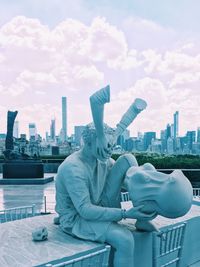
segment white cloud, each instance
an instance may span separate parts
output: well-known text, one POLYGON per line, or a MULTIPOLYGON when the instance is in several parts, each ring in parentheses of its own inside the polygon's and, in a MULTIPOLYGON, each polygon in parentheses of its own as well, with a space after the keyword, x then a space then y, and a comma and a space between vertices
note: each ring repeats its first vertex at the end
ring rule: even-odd
POLYGON ((131 128, 134 133, 136 129, 142 131, 159 130, 165 127, 167 122, 172 121, 172 115, 178 109, 183 122, 182 133, 188 128, 199 126, 199 109, 200 95, 199 91, 200 69, 200 50, 194 42, 187 40, 178 44, 172 41, 177 39, 173 30, 162 27, 156 23, 139 18, 127 18, 119 31, 116 26, 109 23, 103 18, 99 17, 94 18, 89 26, 77 20, 67 19, 57 25, 54 29, 50 29, 38 20, 24 17, 15 17, 0 29, 0 89, 2 101, 6 103, 8 109, 18 109, 20 121, 25 126, 20 128, 26 132, 29 121, 37 122, 39 131, 49 128, 50 120, 55 115, 57 119, 57 130, 61 125, 60 120, 61 116, 60 101, 61 96, 66 95, 71 105, 69 109, 69 126, 72 131, 72 125, 86 123, 91 120, 91 115, 88 100, 90 94, 107 83, 111 84, 112 102, 106 107, 105 120, 114 126, 119 120, 122 114, 136 97, 141 97, 147 100, 148 108, 136 120, 131 128), (37 114, 42 114, 39 120, 37 114), (118 91, 123 87, 124 91, 118 91), (189 115, 193 120, 189 120, 189 115))
POLYGON ((121 26, 126 35, 129 44, 131 48, 134 48, 140 51, 150 49, 154 49, 162 51, 164 49, 173 47, 176 41, 179 40, 180 42, 180 38, 179 34, 172 29, 168 27, 164 27, 153 21, 138 17, 134 16, 130 16, 132 17, 127 17, 123 22, 121 26))

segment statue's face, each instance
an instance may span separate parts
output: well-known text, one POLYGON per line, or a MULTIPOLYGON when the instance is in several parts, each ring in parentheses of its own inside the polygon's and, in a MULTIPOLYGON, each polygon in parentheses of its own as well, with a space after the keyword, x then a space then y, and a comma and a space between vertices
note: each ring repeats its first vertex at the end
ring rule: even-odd
POLYGON ((126 177, 129 194, 132 201, 135 206, 139 205, 144 204, 144 211, 151 212, 156 211, 160 215, 170 218, 174 218, 182 216, 188 212, 191 206, 193 196, 192 187, 189 181, 180 170, 176 170, 170 174, 165 174, 157 171, 152 165, 147 163, 142 166, 138 167, 131 167, 127 172, 127 177, 126 177))
POLYGON ((112 143, 113 139, 113 135, 111 134, 106 134, 106 138, 108 142, 108 147, 106 151, 102 154, 102 153, 100 154, 97 148, 97 140, 96 136, 94 136, 92 137, 91 146, 92 155, 99 160, 105 162, 107 159, 111 157, 113 151, 113 147, 114 147, 112 143))

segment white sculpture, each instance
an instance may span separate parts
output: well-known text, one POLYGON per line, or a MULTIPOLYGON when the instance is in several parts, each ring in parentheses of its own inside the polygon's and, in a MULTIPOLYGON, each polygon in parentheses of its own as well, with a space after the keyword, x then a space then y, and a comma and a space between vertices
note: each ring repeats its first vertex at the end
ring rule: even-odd
MULTIPOLYGON (((166 198, 159 197, 158 202, 161 205, 150 205, 158 199, 149 198, 144 200, 144 192, 148 192, 152 185, 158 189, 155 193, 159 191, 163 184, 158 177, 158 182, 154 183, 154 174, 158 176, 167 177, 166 175, 156 172, 153 166, 145 165, 140 168, 135 158, 132 154, 126 154, 119 157, 116 162, 111 157, 114 145, 119 135, 123 132, 142 110, 146 108, 146 102, 141 99, 136 99, 121 119, 115 130, 104 124, 103 118, 104 104, 110 101, 110 89, 109 85, 93 94, 90 98, 91 109, 94 123, 87 125, 83 133, 84 146, 78 151, 69 156, 65 160, 59 167, 56 180, 56 207, 55 209, 59 216, 54 222, 59 223, 62 230, 67 233, 83 239, 109 243, 115 249, 114 260, 114 267, 134 267, 134 238, 130 230, 116 222, 126 218, 133 218, 138 220, 137 227, 148 230, 154 230, 154 227, 148 222, 163 212, 169 215, 170 211, 163 202, 166 198), (120 207, 121 191, 124 181, 130 193, 131 197, 136 203, 134 207, 126 211, 120 207), (135 175, 136 170, 142 171, 143 167, 142 175, 135 175), (145 181, 151 178, 153 183, 146 183, 145 181), (135 184, 137 189, 131 190, 135 184), (152 175, 148 175, 151 170, 152 175)), ((189 204, 183 206, 184 212, 189 209, 189 204)), ((178 178, 174 186, 179 185, 178 178)), ((188 195, 188 201, 190 204, 190 192, 188 195)), ((172 210, 173 216, 176 216, 175 210, 172 210)), ((180 188, 178 192, 184 195, 180 188)), ((177 216, 181 214, 181 207, 177 216)), ((170 190, 166 187, 169 195, 170 190)))
POLYGON ((34 230, 33 229, 32 235, 32 239, 35 241, 42 241, 47 240, 48 236, 48 231, 46 227, 42 226, 40 227, 39 227, 34 230))

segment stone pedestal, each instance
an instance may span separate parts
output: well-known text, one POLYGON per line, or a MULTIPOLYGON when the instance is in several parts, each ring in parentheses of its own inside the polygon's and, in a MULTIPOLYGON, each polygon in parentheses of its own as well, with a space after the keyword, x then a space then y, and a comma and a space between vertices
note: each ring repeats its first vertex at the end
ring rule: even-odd
POLYGON ((7 161, 7 162, 3 164, 3 178, 8 179, 16 179, 20 178, 24 179, 31 178, 42 178, 44 177, 44 173, 43 164, 41 161, 31 160, 15 160, 11 161, 7 161))

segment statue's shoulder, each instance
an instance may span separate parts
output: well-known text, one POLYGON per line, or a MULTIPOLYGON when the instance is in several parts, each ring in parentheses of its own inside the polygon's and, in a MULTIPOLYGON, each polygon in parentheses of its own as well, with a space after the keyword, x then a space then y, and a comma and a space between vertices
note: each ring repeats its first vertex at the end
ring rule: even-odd
POLYGON ((67 157, 62 163, 59 167, 59 171, 65 171, 70 172, 70 173, 78 170, 84 168, 84 163, 82 161, 78 152, 74 152, 74 153, 67 157))

